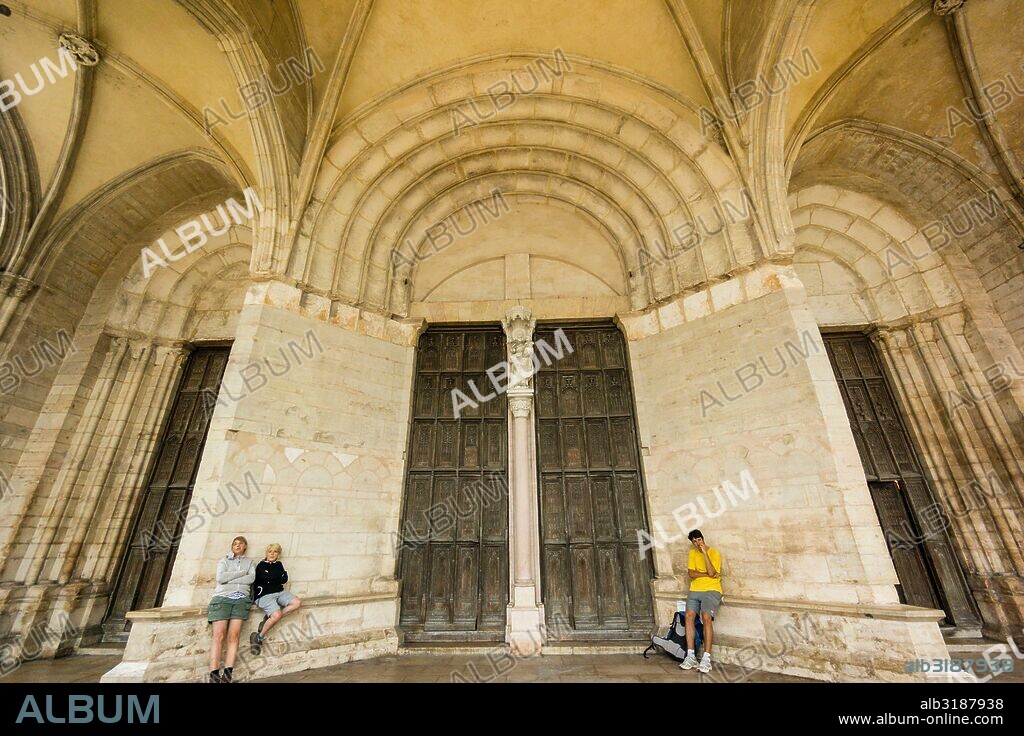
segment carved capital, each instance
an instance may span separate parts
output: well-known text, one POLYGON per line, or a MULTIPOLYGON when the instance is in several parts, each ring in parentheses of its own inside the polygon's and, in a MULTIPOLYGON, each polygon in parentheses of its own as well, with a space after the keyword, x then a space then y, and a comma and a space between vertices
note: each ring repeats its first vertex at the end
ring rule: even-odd
POLYGON ((9 273, 4 273, 0 275, 0 294, 14 297, 17 301, 21 301, 37 285, 29 279, 9 273))
POLYGON ((74 60, 76 64, 88 67, 95 67, 100 61, 100 54, 93 44, 86 38, 78 34, 67 32, 61 34, 58 39, 59 47, 67 52, 74 60))
POLYGON ((946 16, 957 12, 961 10, 967 0, 933 0, 932 11, 939 16, 946 16))
POLYGON ((509 407, 514 418, 529 418, 531 414, 533 406, 533 397, 531 393, 526 395, 509 395, 508 399, 509 407))

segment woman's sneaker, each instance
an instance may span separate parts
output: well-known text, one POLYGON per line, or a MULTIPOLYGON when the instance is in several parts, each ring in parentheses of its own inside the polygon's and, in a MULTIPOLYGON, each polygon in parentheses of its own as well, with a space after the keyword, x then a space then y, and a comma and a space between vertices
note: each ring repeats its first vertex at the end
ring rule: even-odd
POLYGON ((681 669, 686 670, 690 670, 698 667, 698 661, 695 656, 688 654, 682 663, 679 665, 681 669))
POLYGON ((698 671, 701 673, 706 674, 710 673, 712 669, 712 664, 710 654, 705 653, 702 658, 698 667, 698 671))
POLYGON ((220 683, 221 679, 219 671, 211 671, 209 675, 209 683, 220 683))
POLYGON ((250 634, 250 651, 253 656, 259 656, 261 652, 262 646, 264 639, 262 635, 263 628, 269 618, 268 616, 264 616, 259 625, 256 631, 250 634))

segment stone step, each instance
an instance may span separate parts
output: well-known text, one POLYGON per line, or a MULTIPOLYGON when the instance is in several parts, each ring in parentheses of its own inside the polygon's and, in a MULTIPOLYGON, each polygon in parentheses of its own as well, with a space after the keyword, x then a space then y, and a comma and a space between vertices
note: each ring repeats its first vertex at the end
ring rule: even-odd
POLYGON ((126 647, 126 643, 114 642, 108 643, 99 643, 80 647, 75 650, 75 654, 87 656, 107 656, 123 654, 126 647))
POLYGON ((598 641, 561 641, 549 642, 543 647, 542 654, 552 655, 567 654, 641 654, 650 643, 650 638, 641 640, 633 639, 613 639, 598 641))
POLYGON ((940 631, 947 643, 965 640, 984 640, 980 627, 964 627, 940 626, 940 631))

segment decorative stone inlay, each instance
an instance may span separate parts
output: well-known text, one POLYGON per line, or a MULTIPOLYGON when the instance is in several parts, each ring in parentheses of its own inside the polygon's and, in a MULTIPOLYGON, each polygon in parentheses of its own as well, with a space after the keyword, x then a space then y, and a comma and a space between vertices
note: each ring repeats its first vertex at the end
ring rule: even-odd
POLYGON ((88 67, 95 67, 100 61, 100 55, 98 51, 89 40, 78 34, 66 32, 61 34, 58 39, 59 47, 69 52, 76 63, 88 67))
POLYGON ((933 11, 936 15, 941 16, 952 14, 959 11, 963 6, 967 0, 934 0, 933 5, 933 11))

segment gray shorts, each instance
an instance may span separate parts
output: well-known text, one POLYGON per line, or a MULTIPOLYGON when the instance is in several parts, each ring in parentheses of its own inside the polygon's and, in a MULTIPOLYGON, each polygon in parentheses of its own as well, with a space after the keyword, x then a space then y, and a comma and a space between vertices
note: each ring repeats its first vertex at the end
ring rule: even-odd
POLYGON ((694 611, 699 617, 701 613, 709 613, 713 620, 717 613, 722 598, 722 594, 716 591, 705 591, 701 592, 690 592, 687 599, 686 606, 687 613, 694 611))
POLYGON ((256 605, 262 609, 268 617, 275 612, 286 606, 297 597, 291 593, 286 591, 273 593, 262 596, 256 600, 256 605))

